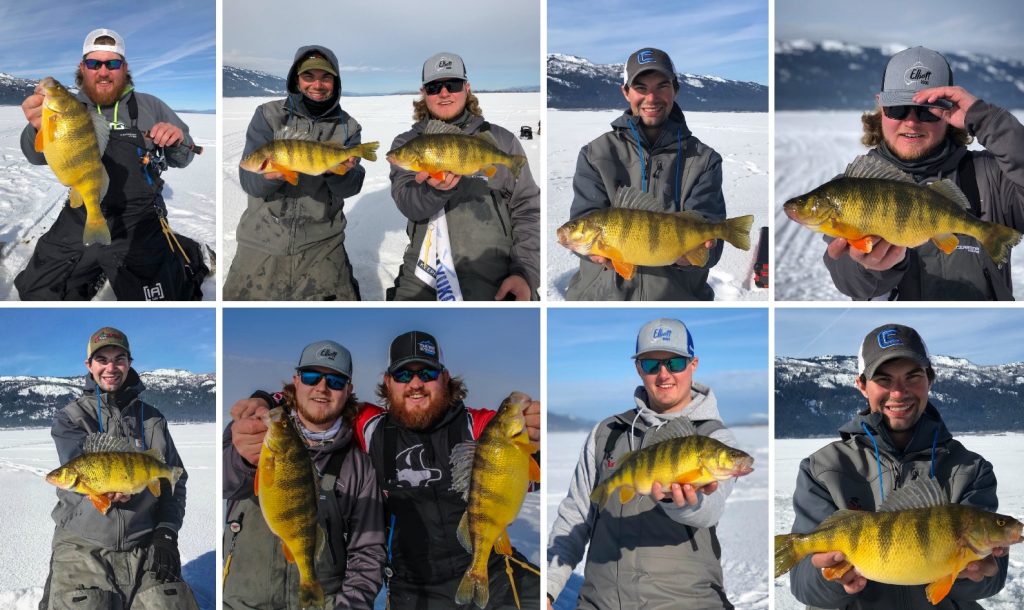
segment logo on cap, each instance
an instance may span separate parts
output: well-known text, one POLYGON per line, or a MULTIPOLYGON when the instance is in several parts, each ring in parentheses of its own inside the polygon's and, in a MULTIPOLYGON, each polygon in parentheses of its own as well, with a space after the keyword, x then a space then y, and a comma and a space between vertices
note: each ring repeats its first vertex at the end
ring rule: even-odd
POLYGON ((423 353, 430 356, 436 356, 436 349, 433 343, 429 341, 421 341, 418 345, 419 350, 423 353))
POLYGON ((336 359, 338 352, 329 348, 330 347, 324 347, 319 351, 318 356, 332 361, 336 359))
POLYGON ((655 61, 652 50, 644 50, 637 53, 637 60, 639 64, 643 64, 650 63, 655 61))
POLYGON ((665 328, 656 328, 653 334, 653 339, 660 339, 664 341, 671 341, 672 330, 665 328))
POLYGON ((910 85, 916 82, 925 85, 929 84, 931 74, 931 70, 923 65, 920 61, 914 64, 914 65, 907 69, 904 76, 905 84, 910 85))
POLYGON ((880 332, 877 337, 879 346, 883 349, 903 344, 903 342, 897 334, 897 329, 887 329, 880 332))
POLYGON ((438 61, 437 65, 437 69, 441 70, 444 69, 453 69, 453 62, 450 58, 443 57, 438 61))

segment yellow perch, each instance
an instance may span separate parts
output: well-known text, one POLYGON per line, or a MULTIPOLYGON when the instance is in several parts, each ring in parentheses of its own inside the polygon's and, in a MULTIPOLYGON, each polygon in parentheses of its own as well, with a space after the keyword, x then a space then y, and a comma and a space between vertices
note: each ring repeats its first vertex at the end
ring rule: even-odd
POLYGON ((877 512, 840 510, 821 523, 815 531, 807 534, 775 535, 775 576, 780 577, 809 554, 841 551, 847 560, 842 564, 822 571, 826 579, 837 580, 854 567, 868 580, 895 585, 926 585, 925 595, 932 604, 937 604, 948 595, 959 573, 971 562, 988 556, 994 547, 1007 546, 1021 541, 1023 524, 1014 518, 959 504, 949 504, 938 484, 930 481, 894 491, 877 512))
POLYGON ((160 453, 155 450, 140 452, 133 451, 129 439, 102 434, 92 434, 87 437, 82 454, 47 474, 46 480, 57 487, 87 496, 99 512, 106 515, 112 503, 105 493, 137 494, 148 488, 154 496, 161 496, 160 479, 168 480, 172 489, 184 471, 182 467, 170 467, 164 462, 160 453))
POLYGON ((708 259, 708 249, 703 246, 707 240, 722 239, 743 250, 750 249, 750 232, 754 217, 749 215, 727 219, 721 222, 708 221, 701 214, 691 211, 672 213, 651 210, 662 206, 652 196, 631 187, 624 187, 617 192, 615 206, 594 211, 562 225, 557 231, 559 243, 580 255, 596 255, 610 259, 616 272, 627 280, 632 280, 636 266, 670 266, 684 255, 692 265, 705 266, 708 259))
POLYGON ((107 191, 109 179, 101 160, 101 152, 105 147, 109 129, 98 113, 94 118, 80 102, 51 76, 39 81, 44 93, 41 122, 35 141, 35 151, 43 153, 49 166, 61 184, 70 187, 70 207, 86 206, 86 221, 83 237, 84 245, 99 244, 109 245, 111 241, 109 229, 99 206, 107 191))
POLYGON ((299 606, 304 609, 324 607, 324 594, 315 574, 315 557, 318 538, 321 534, 317 520, 317 495, 312 465, 305 445, 282 408, 277 406, 262 418, 268 429, 261 450, 255 481, 255 489, 263 515, 269 528, 282 542, 284 556, 288 562, 296 563, 299 573, 299 606))
POLYGON ((632 499, 636 494, 645 495, 650 494, 655 482, 660 482, 665 489, 673 483, 689 484, 698 489, 713 482, 746 475, 753 471, 753 458, 743 451, 735 449, 707 436, 692 435, 672 438, 624 455, 614 473, 595 488, 591 495, 591 500, 603 508, 614 492, 618 489, 620 502, 624 504, 632 499))
POLYGON ((443 180, 445 171, 462 176, 482 172, 490 179, 496 172, 496 165, 506 165, 514 177, 518 177, 527 160, 525 156, 507 154, 498 149, 495 141, 489 133, 466 135, 456 126, 436 120, 430 120, 422 134, 386 154, 388 161, 402 168, 416 172, 425 171, 438 180, 443 180))
POLYGON ((487 605, 489 597, 488 562, 492 546, 497 553, 508 555, 513 552, 506 528, 515 520, 526 495, 529 481, 540 481, 540 468, 532 456, 534 450, 529 443, 524 415, 530 399, 524 394, 514 391, 502 403, 497 413, 486 426, 477 443, 462 443, 452 453, 453 475, 453 488, 468 494, 468 505, 457 530, 458 540, 472 556, 471 563, 459 585, 455 598, 456 604, 468 604, 471 600, 481 609, 487 605))
POLYGON ((882 161, 863 156, 849 166, 844 176, 826 183, 806 194, 787 201, 783 208, 789 218, 818 232, 848 240, 850 246, 864 252, 871 252, 877 237, 901 247, 919 247, 930 240, 947 255, 957 248, 959 241, 955 234, 969 235, 977 239, 994 262, 1007 262, 1011 249, 1021 241, 1022 233, 1003 225, 979 220, 967 212, 970 202, 951 180, 943 180, 921 187, 908 175, 882 161))
POLYGON ((316 176, 329 172, 344 176, 348 169, 342 164, 350 158, 358 157, 375 162, 379 142, 369 142, 350 147, 346 147, 330 142, 322 142, 298 139, 276 139, 269 142, 247 156, 240 163, 240 167, 248 171, 261 174, 273 172, 281 173, 286 181, 293 185, 298 184, 298 173, 316 176))

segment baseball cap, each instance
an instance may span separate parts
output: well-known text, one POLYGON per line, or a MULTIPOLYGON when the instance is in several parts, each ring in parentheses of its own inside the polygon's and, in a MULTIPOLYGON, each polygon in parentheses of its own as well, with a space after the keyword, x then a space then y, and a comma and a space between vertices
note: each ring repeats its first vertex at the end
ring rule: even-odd
POLYGON ((83 57, 94 51, 108 51, 116 53, 125 59, 125 46, 123 38, 113 30, 103 28, 99 28, 92 31, 87 35, 83 44, 83 57), (97 44, 95 40, 102 37, 109 37, 114 40, 114 44, 97 44))
POLYGON ((436 339, 430 334, 420 331, 410 331, 395 338, 391 344, 389 352, 389 360, 388 373, 392 373, 407 364, 417 362, 439 369, 444 369, 443 356, 436 339))
POLYGON ((881 365, 893 359, 906 358, 915 361, 927 370, 932 368, 926 347, 920 335, 912 328, 897 324, 887 324, 870 331, 864 339, 858 357, 858 369, 865 379, 870 380, 881 365))
POLYGON ((624 85, 631 86, 636 77, 642 73, 651 70, 659 72, 672 80, 674 86, 678 88, 678 81, 672 61, 668 54, 658 49, 650 48, 643 48, 630 55, 624 67, 623 80, 624 85))
POLYGON ((352 360, 350 352, 344 347, 336 342, 329 340, 322 340, 307 345, 303 351, 296 369, 300 370, 313 367, 323 367, 344 375, 351 379, 352 373, 352 360))
POLYGON ((322 70, 331 74, 336 77, 338 76, 337 70, 327 59, 320 55, 314 53, 305 58, 296 70, 296 74, 300 74, 304 72, 316 69, 322 70))
POLYGON ((883 107, 905 105, 916 105, 948 109, 953 104, 944 98, 932 103, 915 104, 912 99, 915 93, 921 90, 934 87, 953 85, 953 74, 948 62, 941 54, 921 46, 917 46, 897 53, 890 58, 883 77, 882 89, 879 95, 879 102, 883 107))
POLYGON ((467 80, 467 75, 464 63, 462 59, 458 54, 443 52, 433 55, 424 62, 422 70, 422 84, 426 84, 433 81, 441 79, 456 79, 467 80))
POLYGON ((695 357, 692 337, 683 322, 677 319, 659 318, 645 324, 638 333, 636 343, 636 353, 631 357, 635 359, 646 353, 657 351, 665 351, 688 357, 695 357))
POLYGON ((125 334, 116 328, 110 327, 103 327, 93 333, 90 337, 87 348, 87 360, 91 358, 96 351, 104 347, 111 346, 116 346, 122 348, 130 357, 130 349, 128 340, 125 334))

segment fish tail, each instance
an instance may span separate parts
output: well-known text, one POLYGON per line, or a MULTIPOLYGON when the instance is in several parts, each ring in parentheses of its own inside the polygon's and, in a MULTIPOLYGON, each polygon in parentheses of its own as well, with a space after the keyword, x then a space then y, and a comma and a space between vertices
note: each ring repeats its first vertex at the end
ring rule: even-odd
POLYGON ((722 238, 737 248, 743 250, 749 250, 751 246, 750 237, 750 233, 754 219, 754 215, 747 215, 728 219, 723 224, 723 233, 722 238))
POLYGON ((489 599, 489 586, 487 570, 487 566, 484 562, 482 570, 478 569, 474 566, 470 567, 464 575, 456 592, 455 601, 457 605, 464 605, 472 601, 481 609, 487 606, 489 599))
POLYGON ((299 598, 300 606, 303 610, 316 609, 322 609, 325 603, 324 592, 319 582, 314 580, 299 583, 299 598))
POLYGON ((170 474, 170 480, 172 491, 174 487, 183 473, 184 473, 184 469, 181 467, 172 467, 170 474))
POLYGON ((610 493, 610 486, 606 483, 601 484, 594 489, 590 496, 591 500, 600 507, 603 507, 607 501, 610 493))
POLYGON ((511 172, 515 178, 518 178, 523 168, 527 162, 527 158, 522 155, 512 155, 511 158, 509 167, 511 172))
POLYGON ((799 534, 788 534, 774 536, 774 545, 775 549, 774 553, 775 577, 777 578, 791 570, 802 557, 796 549, 794 543, 799 534))
POLYGON ((979 240, 991 258, 997 263, 1005 263, 1009 258, 1010 250, 1020 242, 1022 238, 1022 234, 1014 229, 995 223, 989 223, 984 228, 980 235, 975 235, 979 240))
POLYGON ((376 161, 377 157, 376 152, 379 146, 379 142, 371 142, 367 143, 360 144, 360 156, 369 161, 376 161))
POLYGON ((96 243, 104 245, 108 245, 112 242, 108 226, 102 214, 88 214, 83 234, 83 244, 87 246, 96 243))

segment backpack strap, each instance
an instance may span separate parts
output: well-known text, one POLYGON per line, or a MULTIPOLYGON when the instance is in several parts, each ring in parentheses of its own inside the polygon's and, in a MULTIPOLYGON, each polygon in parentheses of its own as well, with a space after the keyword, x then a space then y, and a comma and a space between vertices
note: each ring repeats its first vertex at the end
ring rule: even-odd
POLYGON ((322 471, 314 468, 314 473, 318 483, 318 519, 325 534, 327 550, 330 554, 332 563, 338 563, 339 557, 333 543, 332 530, 340 526, 343 539, 347 542, 349 538, 349 525, 337 510, 337 504, 335 500, 334 488, 343 462, 351 449, 352 441, 342 449, 333 453, 322 471))
POLYGON ((980 195, 972 153, 968 152, 961 159, 957 167, 958 185, 970 203, 970 212, 977 218, 981 217, 980 195))

